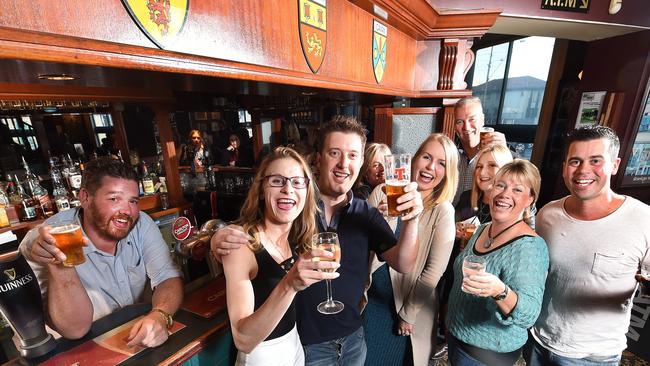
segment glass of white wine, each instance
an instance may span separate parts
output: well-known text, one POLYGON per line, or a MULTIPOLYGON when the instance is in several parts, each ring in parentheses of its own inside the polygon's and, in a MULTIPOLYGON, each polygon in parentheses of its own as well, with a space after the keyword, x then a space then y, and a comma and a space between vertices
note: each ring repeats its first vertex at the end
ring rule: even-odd
MULTIPOLYGON (((334 261, 340 264, 341 256, 341 250, 337 234, 332 232, 324 232, 313 235, 312 240, 312 248, 315 249, 325 250, 333 253, 334 257, 316 257, 312 259, 315 261, 334 261)), ((344 303, 332 299, 332 293, 331 280, 326 278, 327 296, 327 300, 320 303, 317 307, 318 311, 323 314, 335 314, 341 312, 344 308, 344 303)), ((327 269, 323 271, 333 272, 335 269, 327 269)))

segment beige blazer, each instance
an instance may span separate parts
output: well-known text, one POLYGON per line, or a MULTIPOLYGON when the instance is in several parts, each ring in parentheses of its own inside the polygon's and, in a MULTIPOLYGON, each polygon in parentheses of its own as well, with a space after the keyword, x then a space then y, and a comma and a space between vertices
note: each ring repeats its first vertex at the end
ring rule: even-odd
MULTIPOLYGON (((393 288, 395 308, 400 318, 409 323, 414 325, 411 340, 414 362, 415 366, 428 365, 431 352, 435 349, 436 339, 436 287, 447 266, 453 247, 455 236, 454 208, 450 202, 444 202, 422 213, 419 220, 418 234, 419 248, 414 270, 406 274, 402 274, 390 269, 389 271, 393 288)), ((376 207, 384 198, 384 194, 378 185, 368 199, 369 203, 376 207)), ((368 283, 369 288, 371 273, 384 263, 379 261, 375 255, 371 255, 370 273, 368 283)), ((386 218, 392 229, 396 230, 397 218, 386 218)))

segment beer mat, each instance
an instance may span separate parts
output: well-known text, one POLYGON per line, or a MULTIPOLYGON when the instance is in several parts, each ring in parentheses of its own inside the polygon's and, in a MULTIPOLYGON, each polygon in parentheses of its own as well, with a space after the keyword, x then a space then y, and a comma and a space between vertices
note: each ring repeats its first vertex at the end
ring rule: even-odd
POLYGON ((209 284, 186 296, 182 306, 182 309, 204 318, 211 318, 226 307, 226 299, 225 278, 221 276, 209 284))
MULTIPOLYGON (((103 366, 116 365, 132 357, 145 349, 139 346, 133 347, 128 347, 126 339, 128 338, 132 325, 143 317, 141 316, 95 338, 71 349, 65 352, 60 353, 39 365, 46 366, 103 366)), ((169 331, 170 335, 184 328, 184 324, 175 321, 172 327, 169 331)))

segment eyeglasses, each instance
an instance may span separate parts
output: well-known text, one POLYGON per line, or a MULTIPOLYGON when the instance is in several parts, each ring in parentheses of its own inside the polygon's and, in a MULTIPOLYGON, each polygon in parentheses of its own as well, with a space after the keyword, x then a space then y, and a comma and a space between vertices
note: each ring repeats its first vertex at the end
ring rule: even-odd
POLYGON ((303 176, 285 177, 276 173, 275 175, 270 175, 263 177, 268 181, 269 186, 274 187, 284 187, 287 181, 289 181, 292 187, 296 189, 302 189, 306 188, 309 183, 309 179, 303 176))

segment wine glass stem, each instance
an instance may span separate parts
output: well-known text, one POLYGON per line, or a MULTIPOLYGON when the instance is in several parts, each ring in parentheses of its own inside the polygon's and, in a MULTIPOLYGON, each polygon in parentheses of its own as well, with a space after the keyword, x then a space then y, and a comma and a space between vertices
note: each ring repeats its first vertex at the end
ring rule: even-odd
POLYGON ((330 303, 333 301, 332 296, 331 281, 330 279, 326 279, 327 297, 327 302, 330 303))

